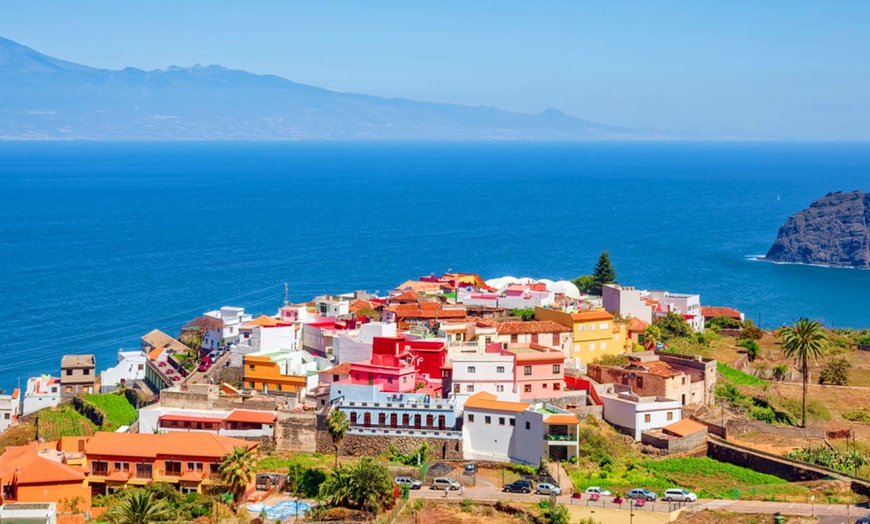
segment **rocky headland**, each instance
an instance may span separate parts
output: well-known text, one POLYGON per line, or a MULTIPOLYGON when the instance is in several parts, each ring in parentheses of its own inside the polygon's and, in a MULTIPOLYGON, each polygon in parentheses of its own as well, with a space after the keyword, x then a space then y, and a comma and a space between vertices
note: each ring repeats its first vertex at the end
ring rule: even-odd
POLYGON ((764 259, 775 262, 813 264, 870 269, 870 195, 860 191, 830 193, 815 201, 807 208, 789 217, 779 231, 777 238, 764 259))

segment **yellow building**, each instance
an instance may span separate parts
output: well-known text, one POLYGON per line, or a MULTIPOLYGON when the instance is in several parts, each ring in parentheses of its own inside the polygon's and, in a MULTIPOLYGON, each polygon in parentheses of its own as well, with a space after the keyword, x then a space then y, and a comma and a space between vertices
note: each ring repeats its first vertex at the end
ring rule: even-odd
MULTIPOLYGON (((254 390, 267 394, 271 393, 280 394, 297 394, 302 390, 306 389, 307 377, 311 370, 298 369, 298 365, 294 366, 292 361, 295 354, 286 352, 274 352, 270 354, 263 352, 245 355, 244 360, 243 389, 254 390)), ((316 374, 316 366, 312 371, 316 374)))
POLYGON ((539 306, 535 309, 535 320, 549 320, 573 329, 573 339, 570 355, 566 355, 566 360, 571 367, 578 367, 594 361, 606 355, 618 355, 625 351, 626 336, 624 325, 614 323, 614 316, 603 309, 585 310, 572 313, 539 306))

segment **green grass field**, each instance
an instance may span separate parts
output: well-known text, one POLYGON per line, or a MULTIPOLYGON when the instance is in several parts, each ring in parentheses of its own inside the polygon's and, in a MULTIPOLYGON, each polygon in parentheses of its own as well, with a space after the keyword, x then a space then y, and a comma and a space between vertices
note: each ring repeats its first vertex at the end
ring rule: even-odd
POLYGON ((86 396, 85 400, 100 408, 107 417, 105 425, 101 430, 114 431, 119 427, 132 424, 137 418, 137 412, 135 407, 129 403, 124 395, 114 394, 91 394, 86 396))
POLYGON ((54 409, 45 409, 40 411, 38 415, 38 437, 46 441, 51 441, 56 440, 63 436, 88 436, 93 435, 96 430, 95 425, 69 405, 64 405, 54 409))
POLYGON ((721 362, 718 362, 717 367, 718 373, 727 380, 737 385, 756 386, 762 386, 768 383, 766 381, 757 377, 738 370, 721 362))

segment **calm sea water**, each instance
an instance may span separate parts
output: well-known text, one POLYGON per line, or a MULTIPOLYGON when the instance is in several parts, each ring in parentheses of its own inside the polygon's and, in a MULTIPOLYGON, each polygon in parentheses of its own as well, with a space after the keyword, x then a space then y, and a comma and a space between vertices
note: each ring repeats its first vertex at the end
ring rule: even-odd
POLYGON ((283 282, 289 282, 292 300, 306 300, 316 294, 364 289, 382 292, 407 279, 449 270, 477 272, 487 278, 506 275, 561 279, 590 272, 600 251, 609 249, 621 284, 701 294, 703 304, 738 307, 766 327, 781 324, 804 315, 834 326, 870 326, 870 271, 777 265, 746 259, 766 252, 785 218, 831 190, 870 189, 870 144, 691 143, 471 144, 145 143, 0 143, 0 331, 3 337, 0 384, 6 391, 30 375, 58 372, 62 353, 96 353, 100 370, 114 364, 118 347, 136 347, 140 335, 156 327, 176 335, 183 321, 224 302, 271 314, 282 302, 283 282))

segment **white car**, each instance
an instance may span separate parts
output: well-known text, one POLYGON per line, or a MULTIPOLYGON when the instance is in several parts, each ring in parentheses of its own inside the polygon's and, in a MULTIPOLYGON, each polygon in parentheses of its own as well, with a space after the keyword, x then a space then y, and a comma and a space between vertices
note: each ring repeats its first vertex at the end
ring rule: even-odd
POLYGON ((395 477, 395 483, 400 486, 406 486, 410 489, 416 490, 421 489, 422 485, 422 481, 412 479, 406 476, 395 477))
POLYGON ((609 490, 605 490, 599 487, 590 487, 585 490, 586 495, 591 495, 596 494, 600 496, 607 497, 613 495, 609 490))
POLYGON ((536 487, 535 494, 548 494, 561 495, 561 488, 555 484, 545 483, 538 483, 536 487))
POLYGON ((667 489, 664 493, 662 499, 664 501, 672 501, 689 502, 693 502, 697 500, 697 495, 694 493, 684 489, 667 489))

